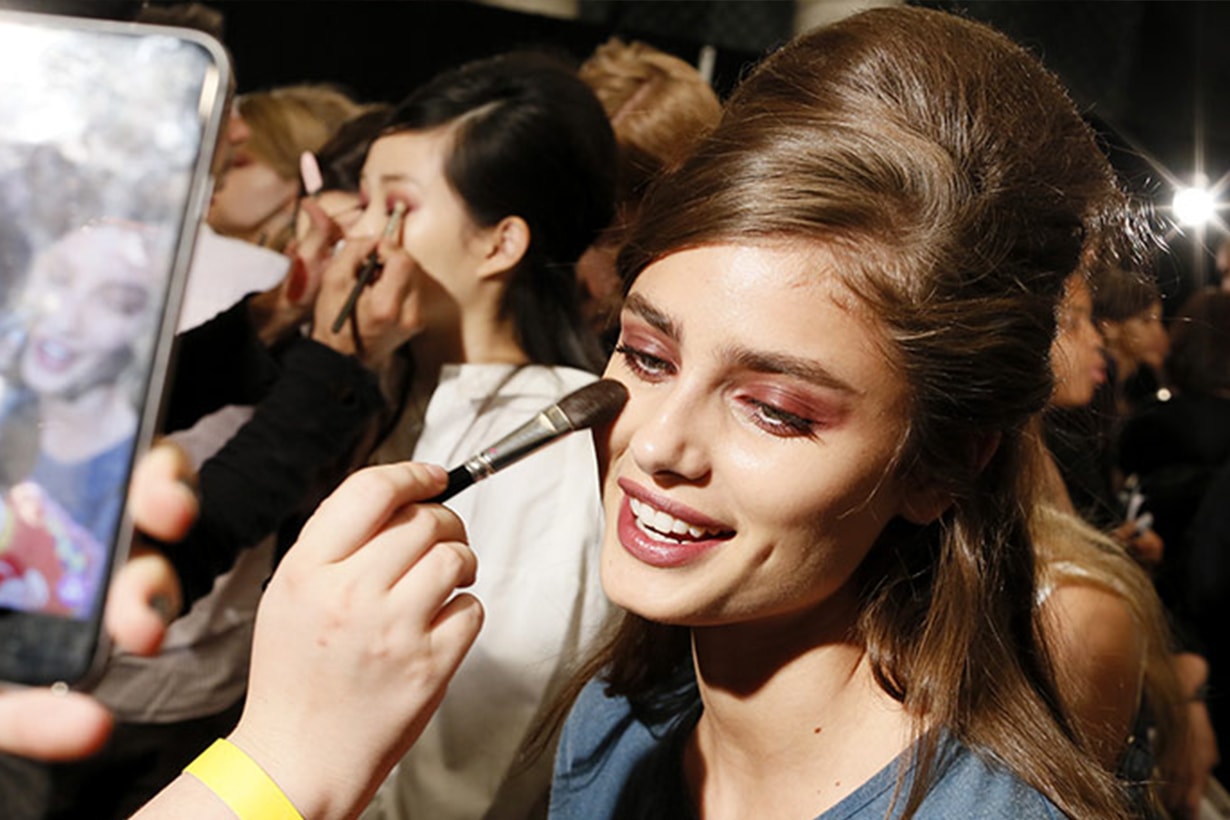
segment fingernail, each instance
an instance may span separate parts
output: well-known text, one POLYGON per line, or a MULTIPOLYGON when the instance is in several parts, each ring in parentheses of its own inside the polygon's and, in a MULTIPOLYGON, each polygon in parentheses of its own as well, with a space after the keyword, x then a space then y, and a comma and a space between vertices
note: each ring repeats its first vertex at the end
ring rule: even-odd
POLYGON ((286 296, 289 301, 296 304, 302 299, 306 290, 308 277, 305 263, 301 257, 295 256, 292 260, 290 269, 287 275, 287 281, 286 296))

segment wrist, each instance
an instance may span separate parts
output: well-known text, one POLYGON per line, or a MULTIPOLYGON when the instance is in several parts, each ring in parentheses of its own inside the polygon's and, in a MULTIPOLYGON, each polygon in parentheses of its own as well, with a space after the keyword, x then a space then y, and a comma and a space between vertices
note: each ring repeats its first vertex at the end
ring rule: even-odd
POLYGON ((240 820, 305 820, 299 808, 280 787, 265 768, 243 749, 226 739, 218 739, 187 766, 183 772, 197 780, 231 811, 240 820))
MULTIPOLYGON (((320 744, 305 743, 303 738, 294 734, 261 732, 245 725, 242 720, 227 739, 241 750, 258 765, 297 808, 305 819, 322 820, 355 816, 359 808, 360 794, 351 794, 354 784, 347 779, 337 777, 338 761, 332 758, 314 758, 320 744)), ((330 754, 321 750, 320 754, 330 754)))

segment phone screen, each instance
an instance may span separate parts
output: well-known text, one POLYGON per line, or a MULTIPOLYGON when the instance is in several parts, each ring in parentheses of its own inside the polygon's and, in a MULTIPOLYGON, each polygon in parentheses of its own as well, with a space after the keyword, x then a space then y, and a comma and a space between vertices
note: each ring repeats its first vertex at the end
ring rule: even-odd
POLYGON ((0 14, 0 237, 0 678, 30 683, 73 680, 86 673, 96 655, 102 609, 112 567, 126 555, 131 528, 123 515, 132 463, 154 430, 179 300, 197 226, 210 186, 210 164, 225 105, 227 69, 220 47, 205 35, 176 29, 38 15, 0 14))

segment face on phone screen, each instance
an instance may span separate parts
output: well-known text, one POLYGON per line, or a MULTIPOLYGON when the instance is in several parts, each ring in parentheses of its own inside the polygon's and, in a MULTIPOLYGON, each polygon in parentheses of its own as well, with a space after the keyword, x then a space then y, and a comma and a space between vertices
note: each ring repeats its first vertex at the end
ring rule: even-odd
POLYGON ((38 682, 70 676, 88 667, 110 569, 128 545, 123 513, 127 484, 135 455, 152 430, 183 272, 208 186, 208 167, 223 107, 225 63, 213 41, 191 32, 27 15, 0 15, 0 184, 0 677, 38 682))

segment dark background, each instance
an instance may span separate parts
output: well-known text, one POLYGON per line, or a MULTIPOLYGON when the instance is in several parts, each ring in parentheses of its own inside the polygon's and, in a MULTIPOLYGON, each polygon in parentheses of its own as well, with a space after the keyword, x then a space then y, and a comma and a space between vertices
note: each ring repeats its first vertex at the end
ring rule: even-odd
MULTIPOLYGON (((724 96, 757 57, 790 37, 795 12, 792 0, 579 0, 579 19, 567 20, 506 10, 463 0, 214 0, 208 4, 226 14, 225 42, 232 51, 240 92, 305 81, 335 82, 362 100, 396 100, 439 69, 470 59, 517 47, 548 47, 580 60, 610 35, 643 40, 696 64, 702 45, 716 48, 714 86, 724 96)), ((1199 171, 1216 184, 1230 169, 1230 2, 1183 2, 1152 0, 1045 2, 1038 0, 938 0, 919 4, 940 7, 992 23, 1038 54, 1065 81, 1079 105, 1104 135, 1109 154, 1134 191, 1153 201, 1164 216, 1176 184, 1190 184, 1199 171)), ((1171 252, 1158 270, 1171 310, 1190 289, 1213 280, 1212 253, 1227 230, 1223 222, 1203 231, 1188 229, 1170 235, 1171 252)), ((1 5, 120 17, 141 5, 133 0, 0 0, 1 5)))

